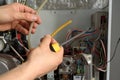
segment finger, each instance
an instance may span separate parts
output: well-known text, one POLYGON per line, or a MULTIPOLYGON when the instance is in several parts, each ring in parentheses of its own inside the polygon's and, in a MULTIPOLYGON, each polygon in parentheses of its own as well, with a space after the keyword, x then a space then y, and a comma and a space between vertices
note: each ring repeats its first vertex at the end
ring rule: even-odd
POLYGON ((41 19, 37 14, 38 19, 37 17, 36 23, 39 24, 41 23, 41 19))
POLYGON ((14 15, 14 19, 21 20, 21 19, 26 20, 32 22, 34 21, 38 23, 42 23, 41 22, 40 18, 36 15, 28 13, 17 13, 14 15))
MULTIPOLYGON (((31 23, 27 21, 23 20, 22 20, 18 23, 28 30, 30 29, 30 25, 31 23)), ((33 30, 31 31, 35 32, 38 25, 39 24, 35 23, 34 24, 32 28, 33 30)))
POLYGON ((31 13, 36 14, 36 11, 33 9, 29 7, 22 4, 16 3, 14 4, 19 6, 19 10, 22 12, 27 12, 31 13))
POLYGON ((28 30, 21 25, 19 24, 17 24, 15 28, 16 30, 22 33, 27 35, 29 32, 28 30))
POLYGON ((64 52, 64 49, 61 45, 60 47, 60 51, 56 53, 60 56, 63 56, 64 52))
POLYGON ((19 21, 14 21, 13 23, 12 21, 11 28, 11 29, 15 29, 18 24, 19 24, 19 21))
POLYGON ((59 59, 59 64, 61 64, 63 60, 64 50, 64 48, 62 46, 59 51, 60 52, 56 52, 56 55, 59 57, 60 61, 59 59))
POLYGON ((36 29, 32 29, 31 33, 34 34, 36 31, 36 29))
POLYGON ((33 28, 36 29, 38 25, 37 23, 34 23, 33 28))
POLYGON ((52 38, 51 43, 59 43, 53 38, 52 38))
POLYGON ((19 24, 26 28, 28 31, 29 29, 30 23, 24 20, 21 20, 19 24))
POLYGON ((44 46, 49 47, 51 42, 51 38, 52 39, 50 35, 45 35, 45 36, 42 41, 41 44, 41 46, 44 46))
MULTIPOLYGON (((19 23, 21 26, 25 28, 29 31, 30 27, 30 22, 24 21, 26 20, 21 20, 19 23)), ((33 25, 31 33, 34 34, 36 31, 36 29, 38 25, 37 23, 33 23, 35 24, 33 25)))
MULTIPOLYGON (((36 31, 38 24, 36 23, 34 23, 32 28, 31 32, 33 35, 36 31)), ((29 28, 28 31, 30 29, 30 25, 28 28, 29 28)))

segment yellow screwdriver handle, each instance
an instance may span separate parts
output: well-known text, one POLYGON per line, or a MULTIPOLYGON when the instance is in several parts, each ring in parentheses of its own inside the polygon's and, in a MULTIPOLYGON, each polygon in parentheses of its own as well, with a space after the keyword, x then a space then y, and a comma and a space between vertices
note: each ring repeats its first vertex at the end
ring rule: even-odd
POLYGON ((55 52, 58 52, 60 49, 60 45, 58 43, 54 43, 50 45, 50 49, 55 52))

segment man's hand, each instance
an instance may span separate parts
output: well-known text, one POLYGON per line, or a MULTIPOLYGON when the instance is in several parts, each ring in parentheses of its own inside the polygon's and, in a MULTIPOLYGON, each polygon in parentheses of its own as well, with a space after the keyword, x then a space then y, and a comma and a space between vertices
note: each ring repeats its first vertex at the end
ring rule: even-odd
POLYGON ((26 62, 29 62, 32 67, 35 67, 33 71, 34 73, 35 71, 37 75, 38 74, 36 77, 45 75, 47 73, 53 70, 57 69, 58 65, 62 62, 63 58, 63 47, 61 47, 61 49, 57 52, 55 52, 51 51, 50 46, 50 44, 55 43, 57 43, 57 41, 53 39, 50 35, 46 35, 41 41, 41 44, 36 48, 30 51, 32 52, 28 53, 30 54, 28 57, 28 61, 26 62))
POLYGON ((18 3, 15 3, 11 4, 3 6, 0 7, 0 15, 1 13, 0 18, 0 31, 10 30, 11 29, 15 29, 25 34, 28 34, 29 29, 31 22, 35 21, 33 22, 35 22, 34 25, 32 32, 33 33, 34 33, 38 24, 40 24, 41 21, 38 15, 36 15, 36 11, 24 5, 18 3))

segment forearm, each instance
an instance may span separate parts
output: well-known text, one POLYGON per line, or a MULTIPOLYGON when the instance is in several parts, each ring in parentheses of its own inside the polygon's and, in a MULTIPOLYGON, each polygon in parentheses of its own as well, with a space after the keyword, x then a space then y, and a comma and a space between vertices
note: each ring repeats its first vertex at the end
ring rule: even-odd
POLYGON ((37 74, 35 69, 31 64, 31 63, 26 62, 21 65, 8 72, 7 72, 4 74, 0 76, 0 80, 34 80, 36 78, 38 73, 37 74))
POLYGON ((10 80, 8 79, 13 80, 32 80, 36 78, 36 77, 40 77, 49 72, 56 69, 61 62, 62 62, 63 58, 63 49, 61 46, 61 50, 57 52, 56 53, 51 51, 49 47, 50 43, 51 43, 55 42, 50 35, 46 35, 43 39, 41 45, 40 45, 36 48, 31 50, 29 55, 27 61, 19 66, 8 72, 0 76, 0 80, 10 80))

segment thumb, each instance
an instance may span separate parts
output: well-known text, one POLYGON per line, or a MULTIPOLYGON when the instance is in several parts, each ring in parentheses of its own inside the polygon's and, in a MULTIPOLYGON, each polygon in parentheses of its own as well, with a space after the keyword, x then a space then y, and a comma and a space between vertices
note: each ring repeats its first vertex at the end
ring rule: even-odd
POLYGON ((30 21, 37 21, 38 17, 37 15, 28 13, 18 13, 15 15, 15 19, 19 19, 17 20, 22 19, 32 22, 30 21))
POLYGON ((48 45, 48 48, 51 42, 52 38, 50 35, 45 35, 43 39, 42 40, 40 45, 42 46, 46 46, 47 47, 48 45))

